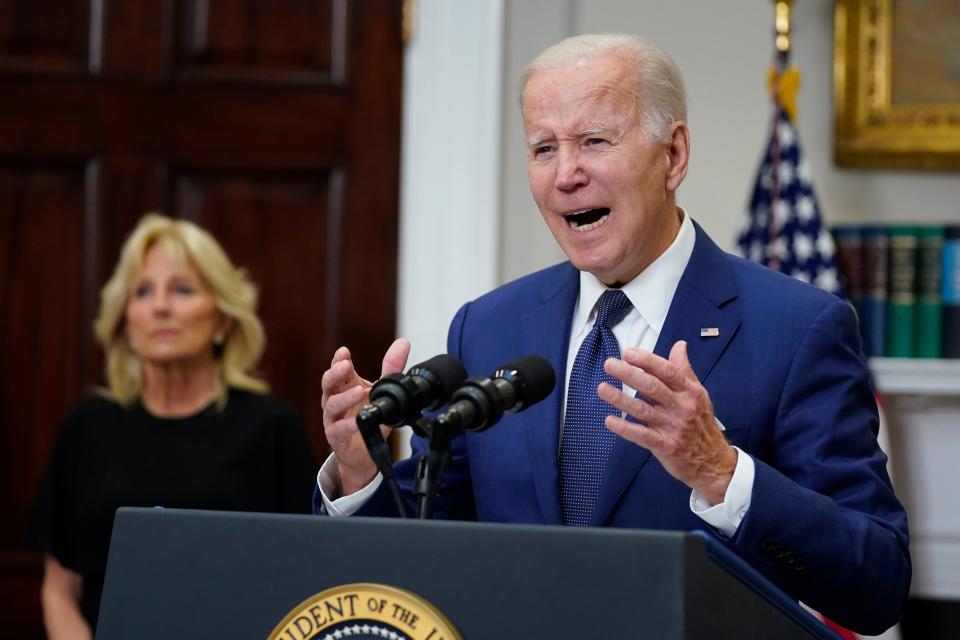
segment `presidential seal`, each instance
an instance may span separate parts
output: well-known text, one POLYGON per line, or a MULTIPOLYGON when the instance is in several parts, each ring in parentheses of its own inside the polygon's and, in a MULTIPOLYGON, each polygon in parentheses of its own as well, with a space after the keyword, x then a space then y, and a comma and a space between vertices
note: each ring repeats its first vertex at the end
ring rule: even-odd
POLYGON ((357 583, 333 587, 307 598, 285 617, 268 636, 269 640, 463 640, 460 635, 449 621, 430 603, 413 593, 393 586, 370 583, 357 583))

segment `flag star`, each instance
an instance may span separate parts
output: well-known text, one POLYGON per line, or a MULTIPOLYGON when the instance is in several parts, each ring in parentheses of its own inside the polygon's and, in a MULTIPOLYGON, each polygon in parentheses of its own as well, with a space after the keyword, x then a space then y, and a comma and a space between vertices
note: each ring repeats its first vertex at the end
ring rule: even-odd
POLYGON ((804 270, 800 269, 794 269, 791 274, 792 277, 801 281, 808 283, 810 282, 810 277, 808 273, 804 270))
POLYGON ((811 184, 812 176, 809 164, 804 159, 799 162, 797 169, 798 169, 798 176, 801 181, 807 185, 811 184))
POLYGON ((778 139, 781 149, 785 150, 793 146, 796 138, 792 127, 787 121, 781 121, 777 128, 777 133, 778 139))
POLYGON ((364 634, 369 634, 370 632, 370 626, 365 624, 360 627, 360 632, 364 634))
POLYGON ((332 635, 335 640, 339 640, 343 637, 343 633, 342 631, 338 629, 332 635))
POLYGON ((768 226, 769 222, 768 210, 765 208, 761 211, 757 211, 755 215, 755 225, 761 228, 765 228, 768 226))
POLYGON ((761 202, 751 211, 751 216, 755 225, 762 228, 766 227, 768 222, 769 208, 766 202, 761 202))
POLYGON ((767 190, 771 189, 773 185, 772 176, 772 170, 769 166, 765 166, 761 174, 760 180, 760 184, 763 189, 767 190))
POLYGON ((813 218, 816 210, 813 198, 809 196, 803 196, 797 201, 796 208, 797 214, 801 220, 808 221, 813 218))
POLYGON ((358 634, 361 633, 361 628, 360 626, 355 624, 351 628, 351 629, 354 634, 358 634))
POLYGON ((749 258, 751 261, 758 262, 763 262, 764 254, 764 243, 758 239, 750 245, 749 258))
POLYGON ((817 275, 814 282, 820 288, 830 292, 838 292, 840 287, 838 275, 835 268, 830 267, 823 270, 817 275))
POLYGON ((817 249, 824 259, 828 259, 833 257, 835 253, 835 247, 833 238, 826 229, 821 228, 820 232, 817 238, 817 249))
POLYGON ((794 239, 793 248, 798 262, 803 263, 807 261, 813 254, 814 250, 814 244, 810 237, 803 233, 797 233, 794 239))
POLYGON ((794 165, 788 161, 782 161, 778 167, 778 176, 779 184, 782 186, 790 184, 794 179, 794 165))
POLYGON ((778 228, 782 228, 790 217, 790 206, 788 202, 782 199, 778 199, 774 202, 773 209, 774 220, 778 228))

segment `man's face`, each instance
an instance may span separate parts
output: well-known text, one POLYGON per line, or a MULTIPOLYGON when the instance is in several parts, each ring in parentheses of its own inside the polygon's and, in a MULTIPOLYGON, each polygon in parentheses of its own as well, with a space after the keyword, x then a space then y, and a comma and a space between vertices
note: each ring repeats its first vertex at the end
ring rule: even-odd
MULTIPOLYGON (((673 195, 686 171, 686 146, 682 146, 682 162, 678 163, 676 144, 655 142, 642 125, 636 83, 621 57, 608 54, 558 68, 537 71, 531 76, 523 94, 524 126, 528 149, 528 175, 532 193, 542 216, 562 249, 577 269, 590 272, 606 284, 627 283, 643 270, 672 243, 680 224, 673 195)), ((681 142, 687 141, 685 127, 681 125, 681 142)))

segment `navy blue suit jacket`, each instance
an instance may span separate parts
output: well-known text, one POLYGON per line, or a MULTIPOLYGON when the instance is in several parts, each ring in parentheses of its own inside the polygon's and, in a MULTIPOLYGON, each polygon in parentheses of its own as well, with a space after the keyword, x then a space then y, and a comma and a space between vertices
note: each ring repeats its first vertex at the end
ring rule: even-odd
MULTIPOLYGON (((673 343, 685 339, 693 369, 708 392, 729 441, 754 457, 756 470, 751 507, 728 545, 781 588, 840 623, 861 632, 879 632, 897 621, 908 591, 911 571, 906 515, 893 491, 876 438, 878 418, 869 372, 862 354, 855 315, 845 302, 818 289, 722 252, 697 225, 695 247, 671 305, 654 352, 666 358, 673 343), (718 337, 700 337, 701 327, 718 328, 718 337)), ((490 375, 498 366, 527 353, 547 357, 558 373, 558 383, 548 399, 518 414, 508 414, 492 429, 458 438, 435 505, 436 517, 545 524, 561 524, 558 478, 559 425, 571 321, 579 290, 579 272, 567 262, 519 279, 461 307, 450 325, 448 351, 463 361, 471 375, 490 375)), ((670 476, 648 451, 619 437, 613 448, 592 523, 598 526, 687 530, 709 526, 689 510, 690 489, 670 476)), ((426 443, 414 437, 414 458, 396 465, 401 487, 410 489, 415 462, 426 443)), ((360 513, 392 516, 396 510, 382 489, 360 513)))

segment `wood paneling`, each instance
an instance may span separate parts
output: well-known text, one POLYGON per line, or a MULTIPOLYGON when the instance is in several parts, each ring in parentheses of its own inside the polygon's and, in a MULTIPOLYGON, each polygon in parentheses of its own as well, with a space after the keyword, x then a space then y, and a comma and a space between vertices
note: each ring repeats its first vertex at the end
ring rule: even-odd
POLYGON ((29 73, 87 73, 92 47, 90 29, 95 24, 91 19, 91 7, 95 11, 99 2, 87 0, 34 0, 27 2, 12 0, 0 0, 0 69, 17 70, 29 73))
POLYGON ((293 402, 306 416, 317 455, 325 455, 320 406, 320 377, 337 345, 350 343, 361 371, 379 371, 381 355, 394 336, 401 85, 400 0, 0 0, 0 341, 0 507, 6 516, 0 531, 0 637, 40 637, 38 556, 21 547, 21 538, 36 487, 64 413, 94 385, 102 383, 102 359, 93 342, 92 327, 100 289, 113 268, 123 240, 144 211, 157 210, 189 218, 210 229, 259 285, 268 345, 263 367, 276 394, 293 402))
POLYGON ((308 0, 274 0, 270 3, 241 0, 181 0, 175 3, 174 74, 210 78, 329 82, 341 79, 344 56, 343 22, 346 16, 345 0, 312 1, 308 0))

